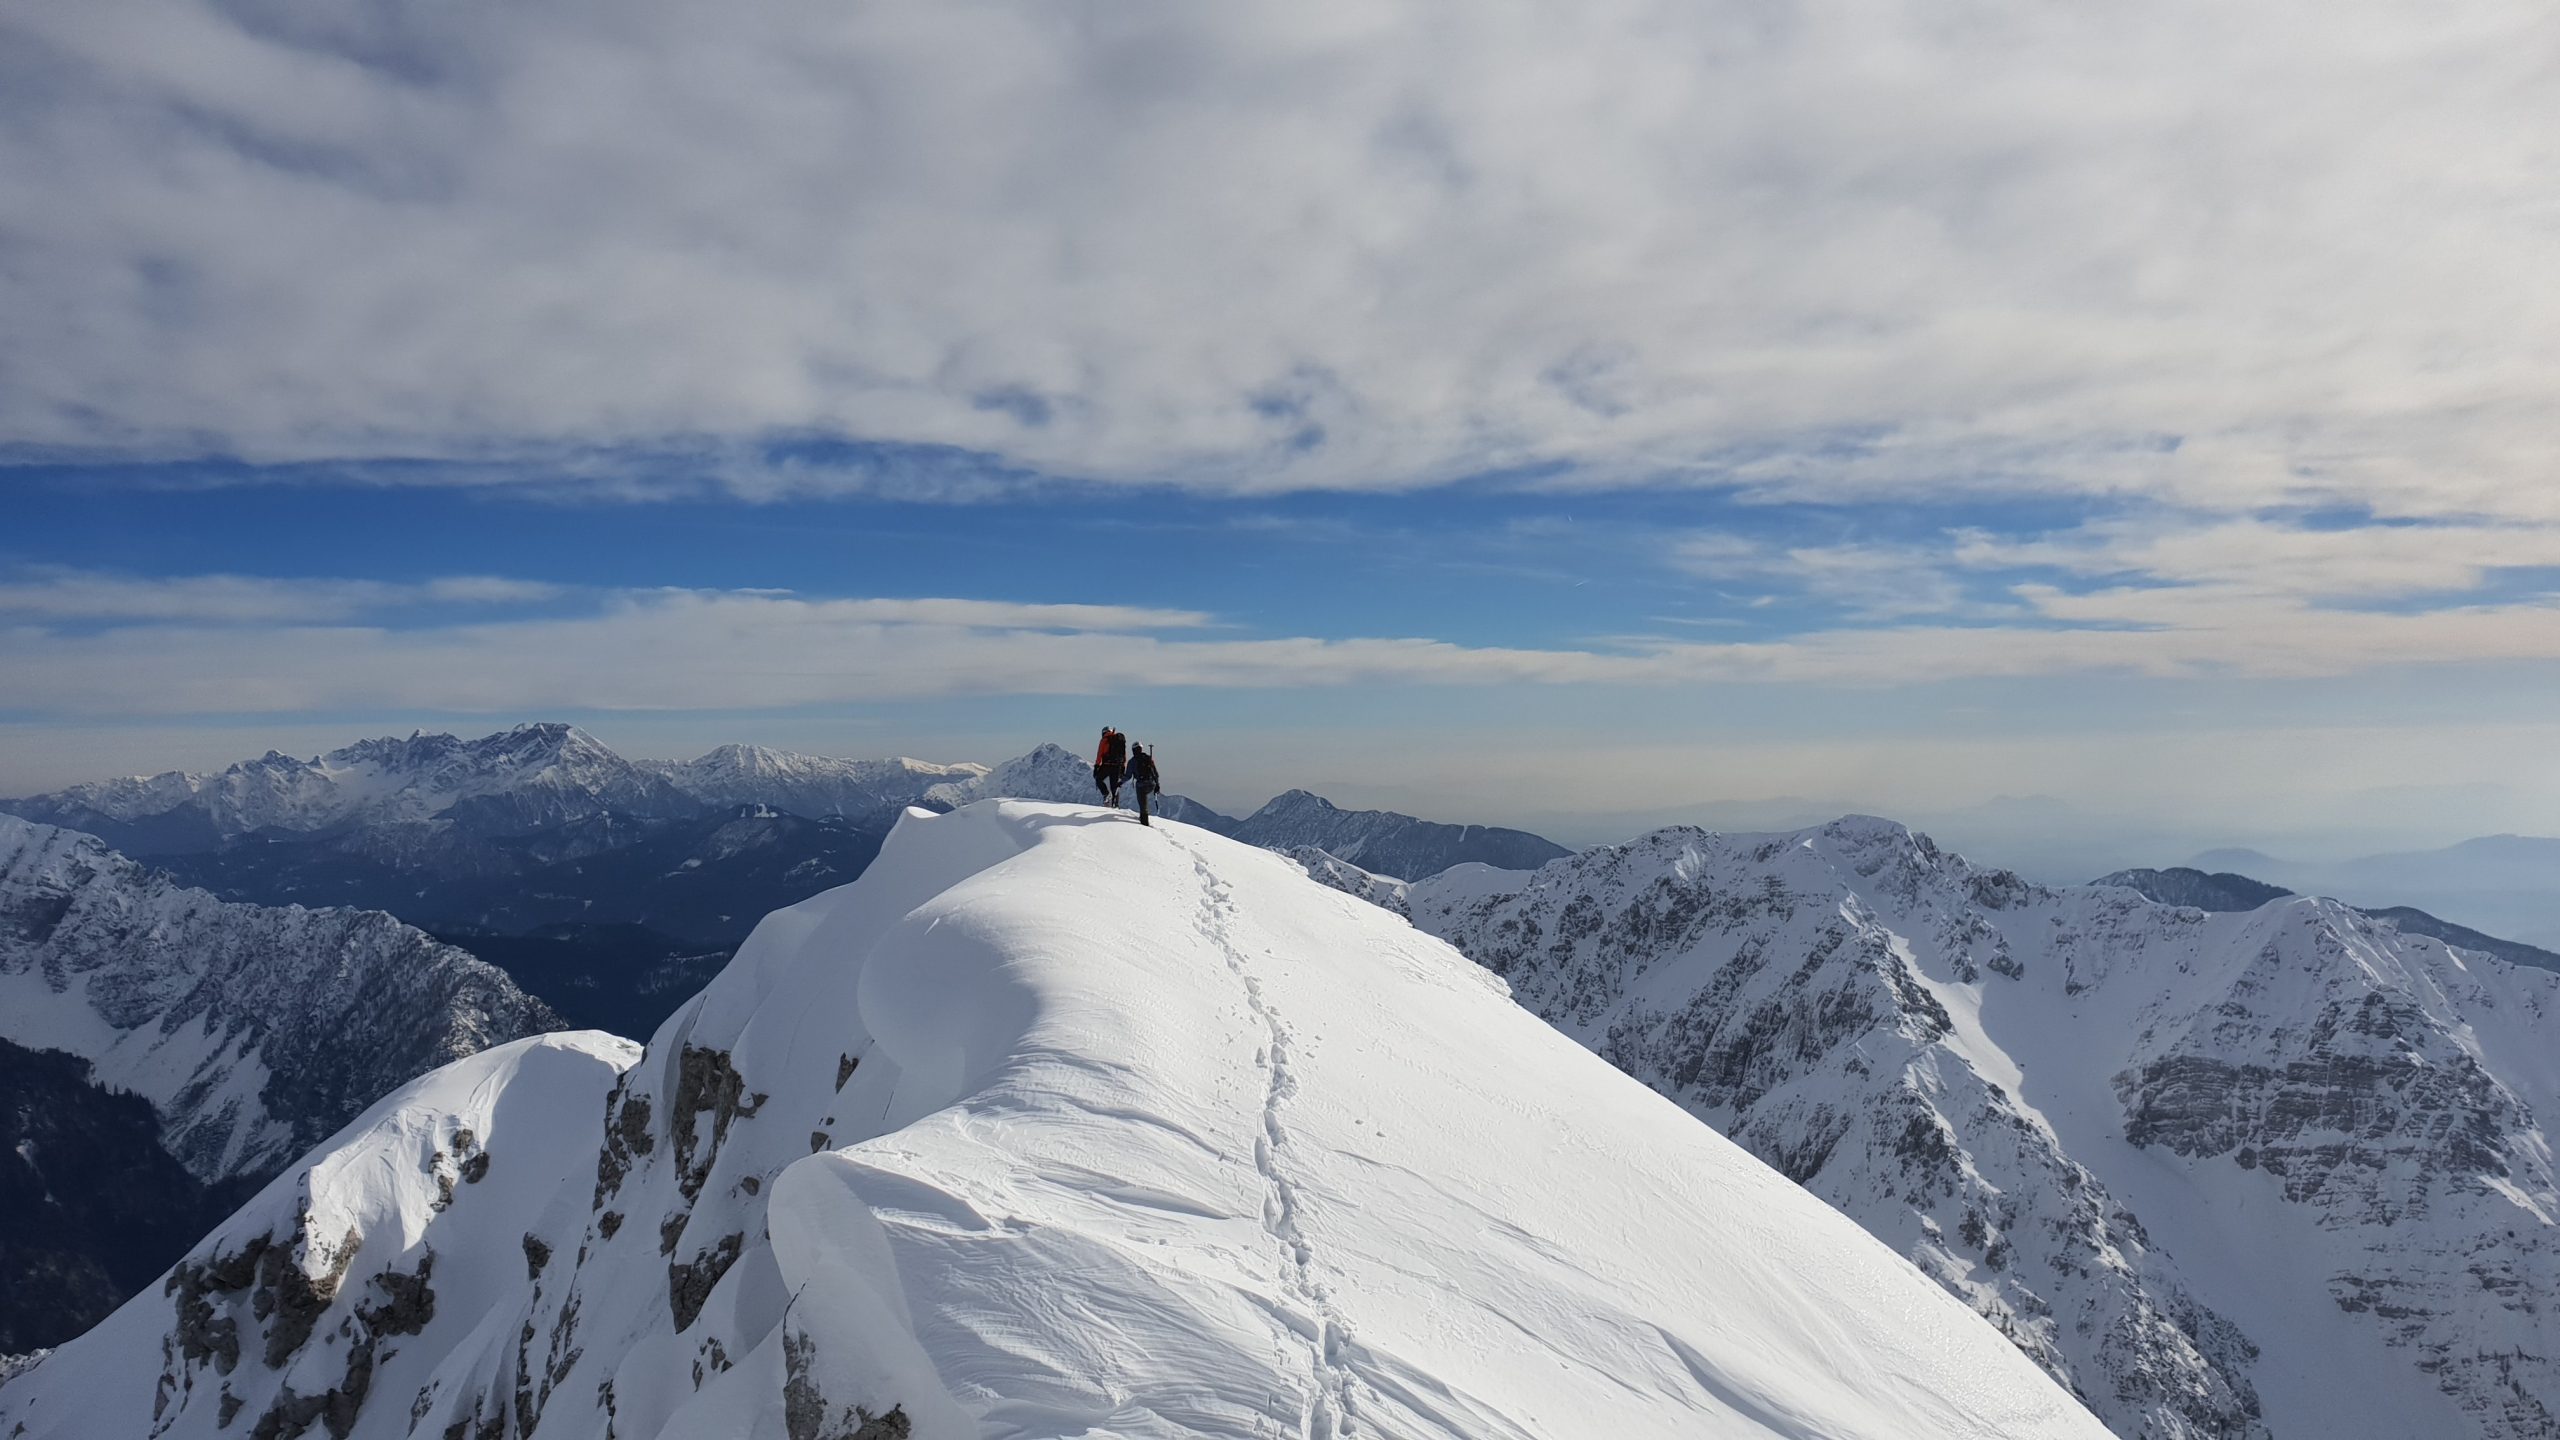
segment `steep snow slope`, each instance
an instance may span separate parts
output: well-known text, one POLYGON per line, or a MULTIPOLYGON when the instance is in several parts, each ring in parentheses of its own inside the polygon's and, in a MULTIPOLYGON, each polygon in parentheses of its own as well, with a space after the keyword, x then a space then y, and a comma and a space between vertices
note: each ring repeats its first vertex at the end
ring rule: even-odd
POLYGON ((756 804, 807 817, 889 815, 918 802, 934 785, 966 782, 986 773, 987 766, 975 764, 944 765, 910 759, 856 760, 800 754, 750 745, 728 744, 685 762, 641 761, 635 763, 709 806, 726 809, 756 804))
POLYGON ((1676 828, 1514 876, 1471 866, 1404 889, 1413 918, 1509 981, 1521 1001, 1838 1206, 2000 1326, 2126 1436, 2549 1437, 2560 1409, 2560 1209, 2544 1118, 2560 1111, 2560 979, 2403 934, 2336 903, 2296 898, 2237 915, 2158 905, 2118 887, 2045 888, 1971 866, 1890 822, 1852 818, 1806 832, 1733 836, 1676 828))
POLYGON ((778 1437, 866 1440, 1049 1436, 1846 1437, 2096 1440, 2100 1427, 1988 1328, 1844 1219, 1518 1008, 1476 966, 1382 912, 1311 884, 1284 859, 1178 824, 1148 830, 1094 809, 996 801, 944 816, 912 811, 861 881, 771 916, 724 974, 632 1060, 604 1038, 548 1037, 460 1061, 389 1100, 236 1216, 152 1294, 0 1389, 0 1427, 59 1437, 287 1435, 319 1423, 335 1436, 778 1437))
POLYGON ((1345 861, 1377 874, 1406 879, 1419 879, 1460 864, 1477 863, 1513 870, 1528 870, 1571 853, 1559 845, 1527 832, 1496 827, 1442 824, 1387 811, 1346 811, 1307 791, 1294 790, 1277 797, 1237 824, 1231 833, 1239 840, 1283 851, 1303 847, 1319 848, 1345 861))
POLYGON ((273 1173, 398 1083, 491 1044, 558 1025, 556 1016, 494 969, 378 912, 263 907, 228 903, 174 884, 81 834, 0 816, 0 1040, 64 1051, 90 1061, 101 1084, 143 1096, 159 1111, 171 1151, 201 1180, 273 1173))

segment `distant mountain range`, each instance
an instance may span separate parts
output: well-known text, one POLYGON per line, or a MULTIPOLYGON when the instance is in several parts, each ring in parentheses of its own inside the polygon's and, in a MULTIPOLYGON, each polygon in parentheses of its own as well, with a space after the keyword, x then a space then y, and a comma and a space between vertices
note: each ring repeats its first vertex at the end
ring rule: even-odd
MULTIPOLYGON (((2141 869, 2121 871, 2098 879, 2095 884, 2125 886, 2161 903, 2188 906, 2212 912, 2250 911, 2293 895, 2292 891, 2229 872, 2208 873, 2184 866, 2163 870, 2141 869)), ((2409 906, 2356 907, 2369 916, 2394 923, 2403 933, 2433 937, 2455 946, 2491 954, 2515 964, 2560 972, 2560 954, 2540 947, 2493 936, 2409 906)))
POLYGON ((0 1067, 0 1132, 15 1131, 15 1152, 0 1159, 0 1283, 9 1347, 73 1334, 171 1261, 221 1211, 403 1081, 501 1041, 562 1027, 558 1015, 490 965, 379 912, 247 906, 179 885, 79 833, 0 815, 0 1040, 15 1048, 0 1067), (105 1210, 94 1206, 88 1178, 109 1172, 138 1182, 105 1210))
POLYGON ((2331 895, 2372 912, 2410 906, 2459 924, 2547 949, 2560 949, 2560 838, 2493 834, 2433 850, 2374 855, 2334 862, 2293 862, 2252 850, 2216 850, 2194 857, 2188 863, 2198 869, 2237 872, 2302 893, 2331 895))

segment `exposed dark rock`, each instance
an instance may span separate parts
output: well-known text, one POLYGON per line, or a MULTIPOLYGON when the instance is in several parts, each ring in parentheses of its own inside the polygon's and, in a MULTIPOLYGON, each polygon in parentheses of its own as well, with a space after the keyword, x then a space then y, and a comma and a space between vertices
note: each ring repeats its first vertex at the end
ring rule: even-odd
POLYGON ((717 1282, 737 1260, 742 1248, 743 1233, 731 1233, 721 1238, 714 1247, 698 1253, 692 1261, 669 1266, 669 1303, 676 1330, 680 1333, 690 1327, 717 1282))
POLYGON ((900 1405, 893 1405, 884 1413, 876 1413, 862 1404, 833 1404, 823 1393, 812 1373, 815 1356, 815 1342, 804 1334, 786 1333, 785 1342, 784 1418, 788 1440, 908 1440, 913 1426, 900 1405))

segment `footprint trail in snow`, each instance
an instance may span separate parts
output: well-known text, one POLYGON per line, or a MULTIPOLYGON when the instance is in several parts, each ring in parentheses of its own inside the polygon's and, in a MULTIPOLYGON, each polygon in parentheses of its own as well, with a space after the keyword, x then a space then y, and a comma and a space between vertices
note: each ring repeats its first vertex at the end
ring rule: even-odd
POLYGON ((1303 1432, 1311 1440, 1347 1440, 1357 1433, 1352 1400, 1353 1376, 1339 1363, 1347 1331, 1316 1266, 1313 1250, 1300 1222, 1300 1189, 1283 1162, 1287 1139, 1281 1111, 1298 1086, 1290 1070, 1289 1029, 1266 999, 1233 935, 1234 900, 1231 889, 1196 852, 1192 860, 1202 886, 1199 928, 1241 982, 1246 1002, 1265 1032, 1255 1060, 1267 1076, 1261 1128, 1255 1142, 1255 1164, 1270 1190, 1263 1209, 1263 1225, 1276 1242, 1282 1259, 1284 1288, 1314 1311, 1314 1318, 1288 1316, 1290 1327, 1309 1346, 1313 1390, 1303 1432))

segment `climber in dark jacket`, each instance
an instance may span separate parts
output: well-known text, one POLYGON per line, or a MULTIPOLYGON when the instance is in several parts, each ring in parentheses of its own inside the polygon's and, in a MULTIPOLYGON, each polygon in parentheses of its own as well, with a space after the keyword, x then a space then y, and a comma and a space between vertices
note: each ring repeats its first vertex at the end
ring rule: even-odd
POLYGON ((1124 734, 1106 725, 1102 730, 1093 771, 1097 791, 1115 808, 1121 804, 1120 794, 1127 760, 1127 740, 1124 734))
POLYGON ((1160 790, 1159 774, 1153 755, 1145 747, 1134 747, 1128 768, 1128 776, 1136 791, 1138 812, 1142 825, 1150 824, 1150 797, 1160 790))

